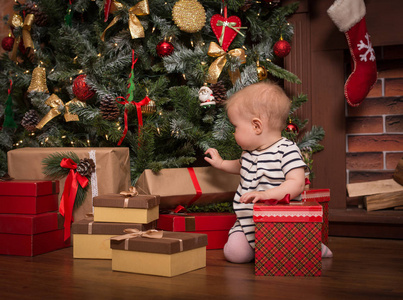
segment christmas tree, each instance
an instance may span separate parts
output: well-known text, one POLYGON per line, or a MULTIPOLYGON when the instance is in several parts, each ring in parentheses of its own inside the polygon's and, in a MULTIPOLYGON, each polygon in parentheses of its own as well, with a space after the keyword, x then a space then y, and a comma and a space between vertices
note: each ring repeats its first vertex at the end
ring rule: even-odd
MULTIPOLYGON (((241 88, 260 80, 289 81, 296 84, 301 83, 297 77, 282 67, 282 58, 289 53, 294 28, 286 19, 298 9, 298 3, 282 6, 280 1, 224 0, 120 0, 72 0, 68 1, 30 0, 24 3, 16 2, 14 15, 7 20, 13 35, 3 39, 3 49, 10 51, 2 55, 0 79, 2 86, 0 101, 0 176, 6 172, 6 151, 20 147, 111 147, 122 146, 129 147, 131 159, 131 176, 134 183, 145 168, 155 170, 201 164, 204 151, 210 147, 217 148, 225 159, 240 158, 241 149, 236 145, 224 106, 226 99, 241 88), (6 87, 10 87, 10 79, 13 83, 11 94, 6 87), (6 108, 14 110, 6 115, 6 108), (14 122, 18 127, 8 125, 14 122)), ((306 157, 307 162, 311 163, 313 153, 322 149, 323 129, 315 126, 301 134, 307 121, 299 119, 295 112, 308 99, 305 94, 293 98, 289 124, 285 124, 284 136, 296 141, 306 157)))

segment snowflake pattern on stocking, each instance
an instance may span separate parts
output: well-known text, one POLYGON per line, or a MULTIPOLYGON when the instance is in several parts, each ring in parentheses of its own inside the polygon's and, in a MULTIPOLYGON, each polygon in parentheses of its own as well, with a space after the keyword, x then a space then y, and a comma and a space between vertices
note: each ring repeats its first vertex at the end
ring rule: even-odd
POLYGON ((367 62, 367 57, 369 54, 369 60, 374 61, 375 61, 375 52, 370 41, 370 37, 368 33, 366 33, 365 36, 365 38, 367 42, 367 44, 365 44, 363 40, 362 41, 361 39, 359 44, 357 44, 358 50, 367 49, 365 53, 359 55, 361 61, 367 62))

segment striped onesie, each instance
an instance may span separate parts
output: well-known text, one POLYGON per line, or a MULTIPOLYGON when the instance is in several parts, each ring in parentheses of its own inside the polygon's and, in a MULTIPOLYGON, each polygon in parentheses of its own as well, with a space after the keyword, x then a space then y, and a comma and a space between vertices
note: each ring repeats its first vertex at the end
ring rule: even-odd
MULTIPOLYGON (((242 194, 252 191, 264 191, 278 186, 285 181, 285 176, 290 170, 301 167, 306 167, 298 147, 295 143, 285 138, 284 137, 270 147, 260 151, 256 150, 252 151, 244 151, 241 157, 241 168, 240 173, 241 179, 233 201, 233 207, 237 217, 237 220, 229 232, 229 234, 239 231, 243 231, 250 245, 255 248, 255 224, 253 220, 253 203, 240 203, 239 200, 242 194)), ((301 196, 294 199, 299 201, 301 196)))

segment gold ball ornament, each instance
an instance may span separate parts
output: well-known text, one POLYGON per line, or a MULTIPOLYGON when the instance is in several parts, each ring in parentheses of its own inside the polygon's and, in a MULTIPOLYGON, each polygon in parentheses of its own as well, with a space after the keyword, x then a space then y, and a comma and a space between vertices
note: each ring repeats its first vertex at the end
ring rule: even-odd
POLYGON ((204 26, 206 21, 206 17, 204 7, 196 0, 180 0, 176 2, 172 10, 172 16, 175 23, 182 31, 190 33, 194 33, 200 31, 204 26))
POLYGON ((266 69, 262 66, 257 66, 257 74, 259 81, 261 81, 267 79, 268 74, 266 69))
POLYGON ((150 115, 156 112, 156 105, 154 101, 152 100, 150 100, 148 104, 143 106, 141 106, 141 110, 142 114, 146 115, 150 115))

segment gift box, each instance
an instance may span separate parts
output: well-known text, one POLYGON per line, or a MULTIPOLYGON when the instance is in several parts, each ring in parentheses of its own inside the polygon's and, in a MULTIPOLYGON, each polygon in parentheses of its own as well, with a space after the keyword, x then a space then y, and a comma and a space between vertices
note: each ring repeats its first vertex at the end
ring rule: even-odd
POLYGON ((256 224, 255 235, 255 275, 262 276, 321 276, 321 228, 323 217, 322 206, 315 202, 291 202, 290 204, 278 205, 270 205, 259 203, 254 204, 253 218, 256 224))
POLYGON ((206 266, 206 255, 207 235, 194 233, 178 232, 157 231, 153 233, 141 233, 118 236, 111 239, 112 257, 112 270, 119 271, 162 276, 171 277, 198 269, 206 266))
MULTIPOLYGON (((43 167, 42 160, 46 158, 51 154, 73 152, 81 159, 86 158, 90 158, 94 160, 96 167, 96 171, 92 174, 85 200, 81 206, 74 208, 73 217, 75 221, 84 219, 86 215, 93 212, 92 198, 100 194, 114 193, 118 193, 123 190, 127 190, 130 186, 130 164, 129 149, 124 147, 114 148, 82 148, 76 147, 72 148, 52 147, 47 147, 33 148, 27 147, 13 150, 7 152, 8 166, 8 174, 12 177, 18 180, 50 180, 43 173, 43 167)), ((66 178, 60 179, 60 188, 59 203, 63 191, 66 178)))
POLYGON ((94 222, 107 222, 130 223, 136 223, 147 224, 159 218, 159 211, 160 197, 157 195, 147 195, 127 196, 123 196, 119 194, 108 194, 95 197, 93 198, 94 208, 94 222))
POLYGON ((160 209, 169 209, 177 207, 178 205, 189 206, 194 203, 201 206, 206 204, 213 203, 223 202, 234 199, 233 198, 240 180, 239 175, 230 174, 211 167, 200 167, 196 168, 181 168, 163 169, 157 173, 155 173, 148 169, 143 172, 137 181, 136 187, 140 194, 145 194, 160 195, 161 198, 160 209))
POLYGON ((57 211, 58 207, 59 181, 46 181, 34 180, 30 181, 14 180, 9 181, 0 181, 0 213, 11 214, 37 214, 46 212, 57 211))
POLYGON ((310 190, 305 190, 302 194, 302 200, 305 201, 315 201, 322 205, 323 209, 323 213, 322 234, 322 242, 323 244, 328 245, 329 222, 329 209, 330 193, 330 189, 308 189, 310 190))
POLYGON ((188 213, 184 214, 160 214, 157 225, 157 228, 161 230, 179 232, 189 232, 207 234, 208 240, 207 249, 222 249, 227 241, 229 231, 236 221, 236 215, 232 213, 188 213))
POLYGON ((72 224, 73 244, 73 257, 76 258, 101 259, 112 259, 112 251, 110 247, 110 238, 119 235, 123 234, 124 230, 130 228, 134 228, 143 231, 156 228, 156 221, 146 224, 120 223, 114 223, 94 222, 93 218, 81 220, 72 224))
POLYGON ((69 242, 64 242, 63 218, 57 212, 48 212, 34 215, 12 214, 0 214, 0 254, 27 256, 33 256, 63 248, 69 246, 69 242))

